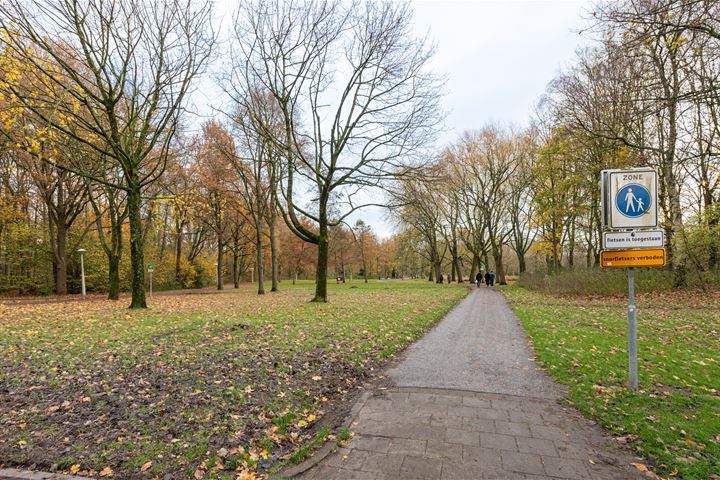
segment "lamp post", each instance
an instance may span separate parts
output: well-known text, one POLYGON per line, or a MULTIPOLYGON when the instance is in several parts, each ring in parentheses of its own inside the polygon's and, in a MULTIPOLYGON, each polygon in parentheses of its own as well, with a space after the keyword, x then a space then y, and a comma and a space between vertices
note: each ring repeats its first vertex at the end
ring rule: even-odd
POLYGON ((86 249, 81 248, 77 250, 80 255, 81 271, 81 294, 83 299, 87 298, 86 297, 86 286, 85 282, 84 261, 84 254, 86 251, 86 249))

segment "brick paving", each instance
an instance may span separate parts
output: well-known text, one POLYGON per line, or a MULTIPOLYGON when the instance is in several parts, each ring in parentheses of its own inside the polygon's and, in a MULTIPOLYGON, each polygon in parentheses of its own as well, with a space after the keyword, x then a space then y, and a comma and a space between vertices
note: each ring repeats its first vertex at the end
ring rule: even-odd
POLYGON ((629 464, 642 461, 618 444, 613 444, 598 426, 559 402, 559 388, 528 359, 530 353, 519 323, 498 292, 481 289, 475 291, 441 322, 438 327, 412 348, 393 374, 396 387, 376 392, 361 407, 351 426, 353 437, 347 446, 340 448, 300 476, 303 480, 360 479, 376 480, 387 479, 635 479, 644 477, 629 464), (472 368, 479 370, 472 379, 462 375, 453 380, 453 372, 443 373, 435 361, 436 357, 443 357, 440 363, 468 372, 472 368), (446 388, 460 381, 463 388, 446 388), (455 335, 465 329, 468 335, 455 335), (448 335, 456 338, 447 343, 448 335))

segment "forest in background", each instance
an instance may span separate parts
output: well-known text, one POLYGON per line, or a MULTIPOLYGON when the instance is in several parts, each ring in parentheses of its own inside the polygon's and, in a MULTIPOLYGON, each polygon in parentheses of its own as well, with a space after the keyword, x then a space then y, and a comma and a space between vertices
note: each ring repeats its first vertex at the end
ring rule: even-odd
POLYGON ((720 240, 720 111, 720 8, 717 1, 629 1, 596 5, 586 34, 595 39, 593 46, 578 52, 575 64, 552 81, 527 129, 496 124, 463 134, 456 143, 434 151, 433 134, 442 117, 439 107, 442 79, 427 69, 433 46, 409 35, 411 12, 407 4, 312 2, 293 3, 249 2, 233 14, 231 47, 218 52, 209 3, 156 2, 143 5, 36 1, 7 1, 0 5, 1 48, 0 115, 0 291, 6 294, 60 294, 79 291, 79 248, 84 248, 88 287, 116 299, 120 291, 133 291, 132 306, 145 306, 146 264, 154 264, 154 288, 191 288, 256 280, 259 293, 277 289, 281 279, 316 278, 316 300, 327 300, 327 278, 375 277, 468 280, 481 268, 494 270, 502 284, 507 274, 520 274, 537 282, 598 268, 601 235, 599 171, 609 168, 654 167, 659 175, 660 220, 665 233, 668 262, 663 281, 670 287, 718 283, 720 240), (193 115, 186 109, 187 97, 207 69, 213 54, 226 66, 218 80, 228 100, 195 136, 186 127, 193 115), (369 204, 387 205, 397 233, 380 240, 367 223, 348 220, 369 204))

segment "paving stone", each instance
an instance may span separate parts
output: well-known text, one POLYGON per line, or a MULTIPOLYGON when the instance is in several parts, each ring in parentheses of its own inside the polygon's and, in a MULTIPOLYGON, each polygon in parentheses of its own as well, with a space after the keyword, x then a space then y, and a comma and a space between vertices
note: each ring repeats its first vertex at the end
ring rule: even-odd
POLYGON ((369 451, 381 453, 388 453, 388 449, 390 444, 390 439, 385 437, 356 435, 347 446, 353 449, 369 451))
POLYGON ((477 462, 467 462, 443 461, 442 464, 441 480, 466 480, 483 478, 483 473, 488 468, 477 462))
POLYGON ((541 457, 537 455, 525 453, 511 452, 503 452, 501 453, 503 469, 513 472, 525 473, 539 475, 545 475, 545 473, 541 457))
POLYGON ((401 455, 379 454, 370 454, 361 467, 362 472, 378 472, 387 475, 399 475, 399 471, 404 457, 401 455))
POLYGON ((506 410, 501 410, 482 408, 478 408, 475 416, 479 418, 489 419, 494 420, 509 420, 510 416, 506 410))
POLYGON ((496 470, 501 469, 502 467, 501 457, 502 451, 495 449, 470 446, 463 446, 463 454, 462 458, 464 462, 477 462, 496 470))
POLYGON ((447 443, 447 442, 436 440, 428 440, 426 445, 425 456, 429 458, 458 460, 462 459, 463 454, 463 450, 461 445, 447 443))
POLYGON ((553 443, 545 439, 533 438, 519 436, 515 437, 518 447, 519 452, 524 453, 531 453, 539 455, 552 456, 556 456, 558 455, 553 443))
POLYGON ((405 456, 405 457, 400 468, 400 477, 410 479, 436 479, 441 477, 442 462, 432 459, 416 456, 405 456))
POLYGON ((462 422, 462 428, 468 430, 479 431, 477 432, 495 433, 495 425, 493 420, 476 418, 470 417, 463 417, 462 422))
POLYGON ((558 441, 554 441, 553 444, 554 445, 559 457, 565 458, 586 459, 591 457, 591 452, 587 445, 583 442, 577 443, 578 442, 558 441))
POLYGON ((540 425, 545 425, 542 415, 539 413, 523 411, 512 411, 512 421, 540 425))
POLYGON ((432 426, 441 426, 457 428, 463 428, 463 417, 452 416, 444 415, 432 415, 423 421, 423 423, 426 423, 432 426))
POLYGON ((361 469, 368 457, 374 453, 365 451, 346 448, 340 448, 337 452, 329 457, 325 463, 327 465, 332 467, 359 470, 361 469))
POLYGON ((432 403, 434 399, 435 395, 430 393, 420 392, 412 392, 408 393, 407 402, 411 404, 419 404, 432 403))
POLYGON ((456 444, 476 446, 480 446, 480 436, 479 432, 470 431, 466 430, 451 428, 446 428, 446 434, 445 441, 449 443, 456 444))
POLYGON ((565 441, 569 438, 562 430, 554 426, 536 425, 531 424, 530 427, 532 437, 545 439, 555 441, 565 441))
POLYGON ((530 429, 528 424, 524 423, 514 422, 499 421, 495 420, 495 432, 499 434, 529 437, 531 434, 530 429))
POLYGON ((319 468, 312 478, 319 480, 337 479, 338 480, 342 479, 353 480, 377 480, 377 474, 373 472, 366 472, 326 466, 324 466, 319 468))
POLYGON ((585 479, 589 477, 588 471, 582 461, 573 459, 566 459, 554 457, 544 457, 542 458, 545 468, 547 474, 552 476, 573 479, 585 479))
POLYGON ((477 418, 477 407, 473 407, 464 405, 458 406, 449 406, 447 412, 449 416, 466 417, 470 417, 477 418))
POLYGON ((505 435, 481 432, 480 435, 480 447, 517 452, 518 450, 515 438, 516 437, 505 435))
POLYGON ((437 394, 434 399, 434 403, 452 406, 469 405, 465 400, 472 397, 466 397, 461 395, 437 394))
POLYGON ((385 430, 386 436, 392 436, 400 438, 404 438, 424 440, 436 439, 445 437, 445 428, 419 424, 399 424, 385 430))
POLYGON ((481 408, 492 408, 491 402, 489 399, 474 397, 467 396, 462 398, 462 404, 466 406, 476 407, 481 408))
POLYGON ((392 454, 412 454, 421 455, 425 453, 426 449, 426 440, 402 439, 397 438, 390 441, 387 453, 392 454))

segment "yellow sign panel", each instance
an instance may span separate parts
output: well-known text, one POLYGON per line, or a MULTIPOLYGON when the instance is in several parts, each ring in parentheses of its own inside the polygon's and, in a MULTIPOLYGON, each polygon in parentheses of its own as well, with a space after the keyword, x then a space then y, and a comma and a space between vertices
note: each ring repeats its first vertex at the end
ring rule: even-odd
POLYGON ((601 267, 605 268, 610 267, 622 268, 633 267, 660 267, 666 264, 665 248, 649 248, 647 249, 609 250, 605 250, 601 251, 600 259, 601 267))

